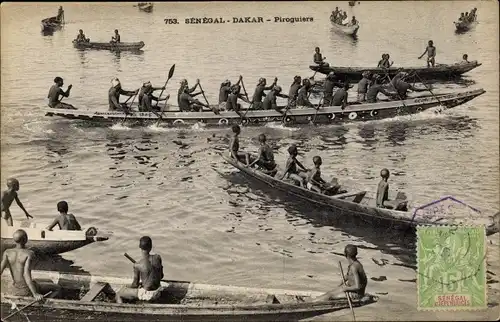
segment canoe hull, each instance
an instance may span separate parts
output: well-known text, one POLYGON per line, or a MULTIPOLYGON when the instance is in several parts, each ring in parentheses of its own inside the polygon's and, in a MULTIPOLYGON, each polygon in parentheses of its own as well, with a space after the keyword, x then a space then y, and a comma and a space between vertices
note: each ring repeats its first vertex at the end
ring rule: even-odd
POLYGON ((153 10, 153 4, 149 5, 143 6, 138 6, 139 10, 142 11, 149 13, 151 13, 153 10))
MULTIPOLYGON (((482 88, 470 91, 456 93, 417 97, 401 101, 391 101, 368 104, 349 105, 344 111, 339 107, 323 107, 318 110, 311 108, 301 108, 291 109, 284 115, 284 109, 280 112, 273 110, 250 110, 245 115, 245 111, 240 111, 241 116, 233 111, 222 111, 218 116, 211 111, 203 112, 181 112, 165 111, 160 121, 171 126, 180 126, 198 124, 213 126, 230 126, 234 124, 253 125, 261 125, 271 122, 282 122, 287 125, 302 124, 310 124, 313 120, 315 124, 339 124, 360 121, 367 121, 419 113, 425 110, 438 106, 445 108, 451 108, 471 100, 485 92, 482 88)), ((109 111, 103 112, 87 110, 76 110, 45 108, 45 116, 58 116, 71 119, 77 119, 95 122, 106 123, 127 122, 127 124, 142 124, 155 123, 159 121, 158 114, 150 112, 134 112, 126 117, 122 111, 109 111)), ((159 106, 168 111, 169 106, 159 106)))
POLYGON ((57 230, 49 231, 45 229, 46 225, 42 225, 38 223, 30 223, 30 225, 22 221, 14 221, 14 226, 9 226, 2 224, 1 231, 1 242, 0 246, 2 253, 5 249, 14 248, 16 244, 13 240, 12 236, 17 229, 23 229, 28 235, 28 240, 26 247, 38 253, 48 255, 60 254, 77 249, 98 241, 105 241, 110 237, 99 233, 94 227, 87 230, 77 231, 57 230))
POLYGON ((455 22, 456 32, 465 32, 470 30, 474 28, 478 23, 477 21, 472 21, 474 22, 455 22))
POLYGON ((41 23, 41 31, 44 32, 52 32, 61 29, 64 23, 56 21, 56 17, 50 17, 52 18, 47 18, 42 20, 41 23))
POLYGON ((392 79, 398 72, 403 71, 409 73, 417 73, 422 80, 449 80, 460 76, 465 73, 469 72, 473 69, 482 65, 476 61, 473 61, 467 64, 439 65, 435 67, 409 67, 403 68, 393 67, 386 69, 365 67, 340 67, 311 65, 310 69, 326 75, 332 71, 341 79, 351 82, 357 82, 362 79, 362 73, 367 70, 373 74, 379 74, 385 76, 387 73, 392 79))
POLYGON ((135 51, 139 50, 145 46, 145 43, 142 41, 134 43, 120 43, 116 44, 116 43, 92 42, 79 42, 73 41, 73 46, 78 49, 95 49, 100 50, 123 51, 135 51))
MULTIPOLYGON (((99 321, 294 321, 322 314, 344 309, 349 309, 349 304, 345 298, 330 302, 318 302, 314 303, 306 302, 311 296, 319 296, 321 292, 316 292, 263 289, 218 285, 212 285, 178 281, 161 282, 165 288, 161 298, 166 301, 157 304, 143 303, 131 303, 119 304, 111 302, 114 296, 110 296, 111 301, 81 301, 82 294, 80 290, 88 291, 94 284, 104 282, 109 284, 108 293, 114 293, 123 286, 131 283, 131 279, 40 271, 33 271, 32 275, 35 280, 47 279, 61 286, 66 300, 58 299, 50 299, 26 309, 26 313, 35 320, 42 321, 94 320, 99 321), (267 297, 272 294, 281 303, 271 304, 266 303, 267 297)), ((2 293, 2 316, 6 316, 10 311, 9 301, 14 301, 19 307, 31 302, 33 298, 15 297, 2 293)), ((361 301, 354 301, 354 306, 366 305, 377 301, 376 297, 368 295, 361 301)), ((2 276, 2 284, 9 285, 10 276, 6 270, 2 276)))
POLYGON ((340 25, 331 21, 332 27, 332 29, 340 33, 351 36, 356 36, 360 26, 357 24, 353 26, 346 26, 340 25))
MULTIPOLYGON (((412 211, 398 211, 375 207, 375 199, 366 196, 360 201, 355 202, 351 199, 341 199, 316 193, 264 174, 260 171, 246 167, 241 163, 229 157, 228 153, 221 155, 225 161, 237 169, 246 176, 264 183, 274 189, 278 190, 315 205, 325 207, 330 209, 330 215, 339 218, 354 217, 366 224, 377 227, 383 226, 414 233, 417 225, 429 226, 442 225, 450 225, 450 222, 442 222, 436 219, 414 218, 412 211)), ((486 232, 488 236, 498 232, 498 227, 494 222, 490 221, 489 225, 485 223, 486 232)))

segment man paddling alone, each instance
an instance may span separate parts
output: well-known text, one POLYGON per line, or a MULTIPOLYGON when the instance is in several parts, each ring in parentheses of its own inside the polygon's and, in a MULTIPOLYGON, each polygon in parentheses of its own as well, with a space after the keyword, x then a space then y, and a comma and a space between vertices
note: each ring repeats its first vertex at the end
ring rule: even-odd
POLYGON ((157 254, 150 254, 152 247, 152 239, 148 236, 144 236, 140 238, 139 247, 141 250, 141 259, 133 265, 133 273, 134 275, 132 284, 128 287, 125 287, 118 291, 116 295, 116 299, 117 303, 123 303, 123 300, 130 300, 153 301, 157 299, 161 296, 162 287, 161 286, 161 280, 164 276, 161 256, 157 254))
POLYGON ((55 77, 54 83, 49 90, 48 97, 49 101, 48 105, 52 108, 75 109, 72 105, 63 103, 61 101, 63 97, 69 97, 72 86, 72 84, 69 85, 66 91, 61 88, 64 84, 62 77, 55 77), (60 101, 59 97, 62 96, 60 101))
POLYGON ((28 238, 27 233, 23 230, 19 229, 13 235, 13 239, 16 244, 15 248, 5 250, 2 258, 0 275, 8 265, 9 266, 13 282, 10 288, 8 288, 11 295, 16 296, 28 297, 32 296, 38 301, 42 300, 45 293, 52 292, 48 297, 53 298, 57 296, 61 288, 61 287, 56 284, 43 282, 40 281, 36 282, 33 280, 31 275, 33 259, 35 255, 33 251, 25 248, 28 238))
POLYGON ((337 288, 322 295, 314 299, 313 299, 314 302, 329 301, 340 298, 345 298, 347 291, 352 300, 358 300, 364 297, 367 284, 367 277, 362 265, 357 258, 358 251, 355 245, 349 244, 345 246, 344 254, 349 264, 347 269, 346 280, 346 286, 343 286, 344 282, 342 281, 337 288))

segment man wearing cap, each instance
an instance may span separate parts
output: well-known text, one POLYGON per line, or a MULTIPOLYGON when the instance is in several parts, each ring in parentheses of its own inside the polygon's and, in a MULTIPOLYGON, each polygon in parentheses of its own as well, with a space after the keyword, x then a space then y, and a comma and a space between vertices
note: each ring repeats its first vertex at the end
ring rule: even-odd
POLYGON ((115 78, 111 80, 112 86, 108 92, 109 110, 113 111, 114 110, 123 110, 126 114, 130 111, 125 103, 120 103, 119 100, 120 95, 124 95, 130 97, 138 93, 139 90, 131 91, 126 91, 122 89, 121 84, 118 78, 115 78))
POLYGON ((266 87, 266 79, 264 78, 260 78, 253 95, 251 103, 253 106, 253 110, 258 110, 262 109, 262 99, 265 95, 264 90, 271 90, 277 83, 277 78, 275 78, 273 84, 272 84, 268 87, 266 87))
POLYGON ((194 87, 190 88, 189 87, 187 79, 183 79, 180 83, 180 87, 178 91, 178 98, 177 96, 178 102, 179 107, 180 105, 180 97, 185 91, 183 90, 187 87, 188 88, 188 92, 186 93, 190 94, 194 92, 199 84, 199 80, 198 78, 194 87))
POLYGON ((334 87, 341 87, 342 85, 337 79, 333 71, 327 75, 327 76, 324 82, 324 90, 323 88, 324 93, 323 102, 323 106, 332 106, 333 92, 334 87))
POLYGON ((400 72, 394 77, 392 82, 391 83, 391 87, 396 91, 399 98, 399 99, 403 100, 407 99, 407 95, 408 91, 409 90, 417 92, 422 92, 427 90, 425 89, 419 89, 415 87, 404 81, 405 77, 409 74, 405 72, 400 72))
POLYGON ((288 98, 288 107, 292 108, 296 106, 296 101, 298 94, 298 92, 301 87, 301 83, 302 81, 301 76, 297 76, 299 75, 295 76, 292 84, 290 87, 288 98))
POLYGON ((72 105, 63 103, 59 101, 59 96, 65 97, 69 97, 70 91, 72 87, 71 83, 66 90, 67 91, 63 91, 61 87, 64 85, 63 80, 61 77, 55 77, 54 82, 54 83, 49 90, 48 97, 49 101, 48 105, 52 108, 75 109, 72 105))
MULTIPOLYGON (((227 79, 222 83, 221 84, 219 94, 219 109, 223 111, 226 107, 226 103, 228 100, 229 95, 232 91, 232 88, 231 81, 227 79)), ((242 76, 240 75, 238 82, 234 85, 239 85, 242 80, 242 76)))
POLYGON ((154 108, 158 109, 158 102, 161 101, 165 101, 170 97, 168 94, 166 98, 162 99, 153 95, 153 92, 157 90, 165 90, 165 87, 153 87, 150 81, 149 81, 145 83, 144 83, 139 92, 138 97, 139 107, 139 111, 143 112, 144 111, 150 111, 154 108), (154 99, 157 103, 156 106, 152 106, 152 102, 154 99))
POLYGON ((368 103, 376 103, 378 99, 377 100, 378 93, 382 93, 388 97, 392 97, 393 95, 384 89, 384 87, 379 83, 380 81, 380 75, 376 74, 372 76, 372 82, 368 90, 366 95, 366 99, 368 103))
POLYGON ((308 98, 309 92, 312 86, 310 80, 308 79, 303 79, 302 83, 302 87, 299 89, 296 101, 296 106, 307 107, 314 108, 315 106, 310 102, 308 98))
POLYGON ((271 91, 269 91, 263 101, 263 108, 264 110, 268 110, 273 109, 278 111, 282 110, 277 105, 276 101, 278 96, 281 97, 286 98, 286 96, 282 94, 280 94, 282 90, 281 86, 275 85, 271 91))
POLYGON ((371 72, 365 71, 362 74, 362 79, 358 82, 357 87, 357 98, 358 102, 363 103, 366 99, 366 95, 370 81, 369 77, 371 72))
MULTIPOLYGON (((33 251, 25 248, 28 238, 27 234, 24 230, 20 229, 13 233, 13 239, 16 244, 15 248, 5 250, 2 257, 0 273, 1 275, 5 268, 9 267, 11 272, 13 283, 7 287, 8 293, 14 296, 29 297, 33 296, 38 301, 43 299, 43 294, 47 292, 52 292, 48 297, 52 298, 56 297, 61 289, 59 285, 52 283, 43 282, 39 281, 35 282, 32 278, 31 274, 33 261, 35 255, 33 251)), ((5 287, 2 284, 2 289, 5 287)))
POLYGON ((345 276, 346 279, 344 287, 344 280, 339 284, 337 288, 313 299, 313 301, 321 302, 324 301, 328 301, 340 298, 345 298, 347 293, 350 295, 351 299, 357 300, 364 297, 367 284, 367 277, 362 264, 358 261, 357 256, 358 251, 355 245, 349 244, 345 246, 344 255, 348 262, 347 272, 345 276))
POLYGON ((190 90, 188 86, 184 86, 184 91, 179 97, 179 107, 180 111, 185 112, 189 112, 193 111, 198 112, 203 111, 203 107, 211 108, 208 105, 203 103, 193 97, 203 93, 202 91, 198 92, 199 93, 190 94, 190 90))

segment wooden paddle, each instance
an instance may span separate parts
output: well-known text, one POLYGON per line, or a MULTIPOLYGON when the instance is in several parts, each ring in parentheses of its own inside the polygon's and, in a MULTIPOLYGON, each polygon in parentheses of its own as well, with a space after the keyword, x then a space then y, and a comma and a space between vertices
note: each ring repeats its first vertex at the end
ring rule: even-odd
POLYGON ((219 114, 218 112, 214 111, 212 107, 210 105, 206 97, 203 89, 200 83, 198 81, 198 85, 203 96, 207 104, 207 107, 212 110, 215 114, 219 114))
POLYGON ((244 85, 243 79, 241 76, 241 81, 242 87, 244 91, 246 97, 249 102, 249 100, 248 95, 246 89, 244 85))
MULTIPOLYGON (((168 280, 162 279, 161 281, 165 282, 166 283, 185 283, 189 284, 192 282, 188 281, 182 281, 172 280, 168 280)), ((136 262, 131 256, 126 253, 124 253, 124 256, 128 259, 133 263, 135 264, 136 262)))
POLYGON ((440 105, 442 105, 442 103, 437 96, 433 93, 431 89, 426 85, 416 71, 415 74, 423 85, 427 88, 432 95, 436 98, 440 105))
MULTIPOLYGON (((42 296, 44 297, 40 300, 35 300, 31 302, 25 306, 20 309, 18 309, 14 312, 7 316, 3 318, 2 317, 2 321, 4 321, 15 315, 19 313, 25 309, 33 305, 42 300, 48 296, 53 292, 51 291, 42 296)), ((17 309, 17 306, 16 307, 17 309)))
MULTIPOLYGON (((347 292, 345 292, 345 293, 347 297, 350 308, 353 316, 353 320, 356 321, 355 315, 352 304, 351 298, 349 293, 347 292)), ((343 270, 341 262, 339 260, 339 264, 341 272, 343 283, 347 287, 346 280, 343 270)))
POLYGON ((313 124, 315 124, 315 121, 319 110, 321 106, 321 104, 324 98, 324 95, 323 95, 319 102, 317 107, 316 110, 314 117, 312 121, 313 124))
MULTIPOLYGON (((175 69, 175 64, 173 64, 170 69, 168 75, 168 77, 164 85, 164 87, 165 89, 169 81, 172 77, 174 73, 175 69)), ((164 110, 163 112, 163 109, 159 115, 153 111, 158 117, 157 126, 162 119, 164 110)), ((158 97, 158 100, 156 104, 156 108, 157 107, 159 103, 159 99, 160 99, 162 94, 163 94, 164 89, 163 88, 158 97)), ((166 100, 165 102, 165 107, 166 105, 166 100)))
MULTIPOLYGON (((133 103, 138 94, 138 92, 134 95, 130 96, 129 97, 123 104, 125 104, 126 106, 127 102, 131 99, 130 98, 134 97, 134 98, 131 103, 131 107, 133 103)), ((125 112, 125 116, 121 123, 122 126, 126 120, 126 119, 128 115, 129 114, 125 112)), ((139 91, 141 89, 137 90, 139 91)))

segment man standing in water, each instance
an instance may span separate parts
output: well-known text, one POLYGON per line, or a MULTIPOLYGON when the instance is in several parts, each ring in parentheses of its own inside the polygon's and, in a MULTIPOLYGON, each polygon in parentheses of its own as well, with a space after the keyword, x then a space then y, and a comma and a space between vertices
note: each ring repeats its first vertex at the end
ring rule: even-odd
POLYGON ((428 46, 427 46, 425 51, 424 52, 418 59, 421 59, 427 52, 428 57, 427 58, 427 67, 429 67, 432 65, 433 68, 435 65, 436 48, 433 44, 433 41, 431 40, 428 41, 428 46))
POLYGON ((337 288, 322 295, 312 300, 317 302, 334 300, 340 298, 345 298, 347 291, 353 301, 364 297, 367 284, 367 277, 362 265, 357 258, 357 246, 349 244, 345 247, 344 253, 349 265, 348 265, 346 277, 346 287, 343 280, 337 288))
POLYGON ((7 190, 2 193, 1 206, 2 218, 7 221, 8 226, 13 226, 13 222, 12 217, 10 211, 10 207, 14 199, 18 205, 24 212, 27 218, 33 218, 26 210, 20 200, 18 196, 17 191, 19 191, 19 182, 16 178, 11 178, 7 180, 7 190))
POLYGON ((139 247, 141 250, 141 259, 133 265, 134 276, 133 281, 130 287, 125 287, 118 291, 116 295, 116 299, 117 303, 123 303, 123 299, 130 300, 153 301, 157 299, 161 296, 162 287, 161 286, 161 280, 164 276, 161 256, 157 254, 150 254, 152 247, 152 239, 148 236, 144 236, 140 238, 139 247))
POLYGON ((48 102, 49 107, 54 108, 61 108, 74 109, 74 107, 73 106, 69 104, 61 103, 59 99, 60 96, 65 97, 69 97, 72 86, 71 83, 68 87, 66 91, 63 91, 61 87, 64 85, 63 79, 60 77, 55 77, 54 82, 54 83, 49 90, 49 92, 47 97, 49 100, 49 104, 48 102))
POLYGON ((57 296, 61 288, 57 284, 33 281, 31 274, 32 266, 32 261, 34 256, 34 252, 25 248, 25 246, 28 240, 28 237, 25 231, 20 229, 13 234, 13 239, 16 244, 15 248, 5 250, 2 257, 0 275, 8 265, 9 266, 13 282, 9 293, 14 296, 20 296, 27 297, 32 296, 38 301, 42 300, 44 296, 39 293, 53 292, 48 297, 53 298, 57 296))

